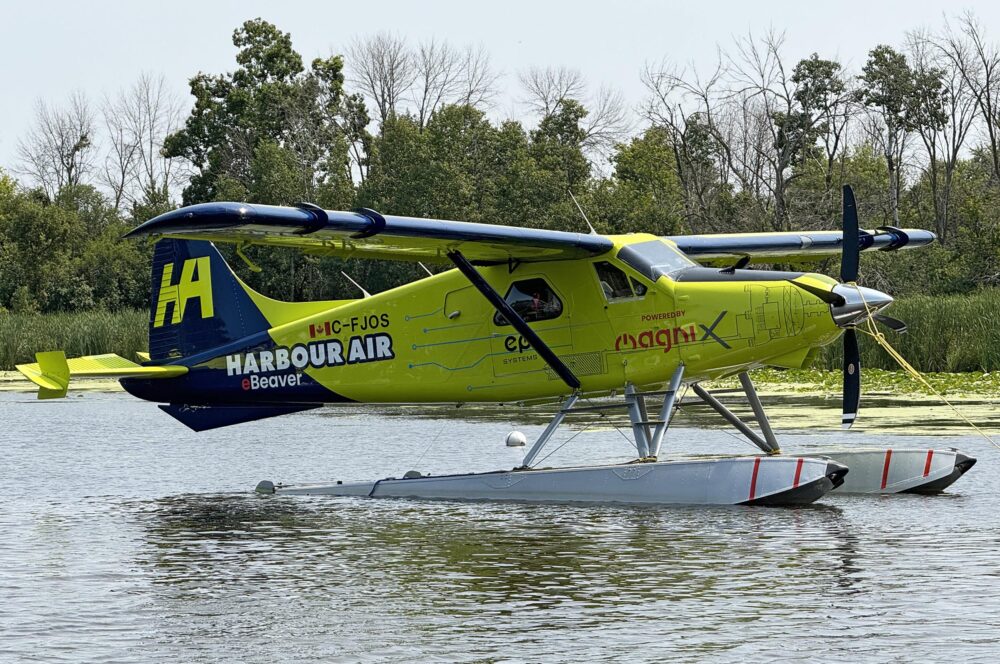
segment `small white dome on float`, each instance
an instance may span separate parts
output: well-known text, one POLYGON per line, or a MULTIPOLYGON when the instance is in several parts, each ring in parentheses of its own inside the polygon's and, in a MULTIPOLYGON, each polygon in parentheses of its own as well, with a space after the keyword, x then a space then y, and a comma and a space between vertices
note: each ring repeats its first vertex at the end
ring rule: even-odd
POLYGON ((527 441, 525 435, 518 431, 512 431, 507 436, 505 441, 507 447, 514 447, 525 446, 527 441))

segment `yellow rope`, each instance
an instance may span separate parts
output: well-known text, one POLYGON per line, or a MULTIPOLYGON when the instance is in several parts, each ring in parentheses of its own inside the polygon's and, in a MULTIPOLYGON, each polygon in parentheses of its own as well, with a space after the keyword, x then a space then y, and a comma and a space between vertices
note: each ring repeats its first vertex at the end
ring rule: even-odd
POLYGON ((854 281, 845 283, 856 288, 863 303, 867 314, 865 322, 868 329, 855 328, 872 337, 899 365, 902 369, 953 410, 957 416, 968 424, 985 439, 996 448, 1000 449, 1000 445, 949 401, 928 382, 920 372, 907 362, 905 358, 889 343, 884 334, 877 328, 874 318, 874 313, 865 299, 862 291, 854 281))

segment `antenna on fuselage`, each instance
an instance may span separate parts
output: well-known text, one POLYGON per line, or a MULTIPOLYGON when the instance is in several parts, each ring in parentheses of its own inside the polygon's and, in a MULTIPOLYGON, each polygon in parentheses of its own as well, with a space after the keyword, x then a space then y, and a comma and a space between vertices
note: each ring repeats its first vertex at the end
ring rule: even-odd
POLYGON ((345 272, 341 271, 342 275, 362 292, 365 299, 366 298, 371 297, 371 294, 345 272))
POLYGON ((573 194, 571 190, 567 190, 571 198, 590 230, 590 235, 598 235, 582 208, 573 194))

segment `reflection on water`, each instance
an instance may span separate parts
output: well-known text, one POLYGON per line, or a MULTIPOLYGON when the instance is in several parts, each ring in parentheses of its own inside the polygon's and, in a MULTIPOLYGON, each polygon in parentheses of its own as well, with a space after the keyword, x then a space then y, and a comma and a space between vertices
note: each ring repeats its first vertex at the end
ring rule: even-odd
MULTIPOLYGON (((57 407, 0 396, 9 499, 0 504, 0 593, 0 660, 37 658, 73 661, 542 661, 716 659, 725 661, 943 659, 994 661, 1000 606, 996 558, 1000 521, 996 508, 998 457, 972 438, 936 438, 936 444, 961 446, 980 457, 980 463, 948 496, 840 497, 802 508, 672 508, 503 504, 253 495, 255 480, 379 476, 414 464, 435 472, 511 466, 523 451, 505 449, 501 439, 514 424, 507 415, 419 418, 404 409, 348 413, 331 409, 227 432, 188 434, 148 405, 105 394, 57 407), (38 434, 39 421, 49 422, 50 432, 38 434)), ((727 434, 678 428, 674 433, 701 451, 743 451, 727 434)), ((604 431, 575 439, 572 458, 602 458, 621 453, 604 431)), ((844 443, 840 434, 786 435, 786 447, 805 449, 844 443)), ((866 435, 866 444, 927 443, 926 436, 866 435)), ((519 425, 531 436, 539 425, 519 425)))
POLYGON ((598 654, 608 645, 598 637, 588 646, 577 641, 581 629, 610 635, 621 630, 620 645, 655 647, 688 644, 692 630, 707 630, 723 649, 738 647, 741 636, 734 630, 735 642, 725 644, 725 624, 797 617, 804 596, 832 597, 857 591, 861 576, 855 540, 840 509, 828 506, 783 510, 750 510, 743 508, 677 509, 541 506, 247 496, 182 496, 133 505, 147 530, 148 555, 145 559, 166 611, 197 615, 226 597, 261 605, 279 604, 281 614, 324 611, 307 619, 337 633, 335 651, 348 658, 365 656, 375 644, 417 644, 448 659, 485 657, 524 648, 557 660, 569 642, 598 654))

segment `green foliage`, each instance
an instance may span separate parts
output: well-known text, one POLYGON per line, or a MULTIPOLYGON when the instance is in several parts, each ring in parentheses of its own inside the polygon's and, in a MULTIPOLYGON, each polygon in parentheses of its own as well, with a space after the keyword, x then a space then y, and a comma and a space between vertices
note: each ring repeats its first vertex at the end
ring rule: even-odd
POLYGON ((669 167, 674 157, 669 135, 665 130, 654 127, 627 143, 618 146, 612 161, 615 167, 613 177, 599 181, 589 194, 586 207, 595 211, 591 219, 601 231, 611 233, 646 232, 662 235, 678 234, 683 232, 684 199, 682 187, 676 170, 669 167))
POLYGON ((247 21, 233 33, 233 44, 239 49, 235 60, 239 66, 232 74, 215 75, 199 74, 189 81, 195 104, 183 128, 165 139, 164 155, 186 159, 198 170, 182 193, 185 204, 217 200, 265 200, 287 203, 299 200, 314 200, 321 190, 329 199, 340 199, 350 178, 349 144, 364 138, 367 115, 358 97, 345 98, 342 57, 315 59, 306 72, 300 55, 293 49, 290 35, 261 19, 247 21))

